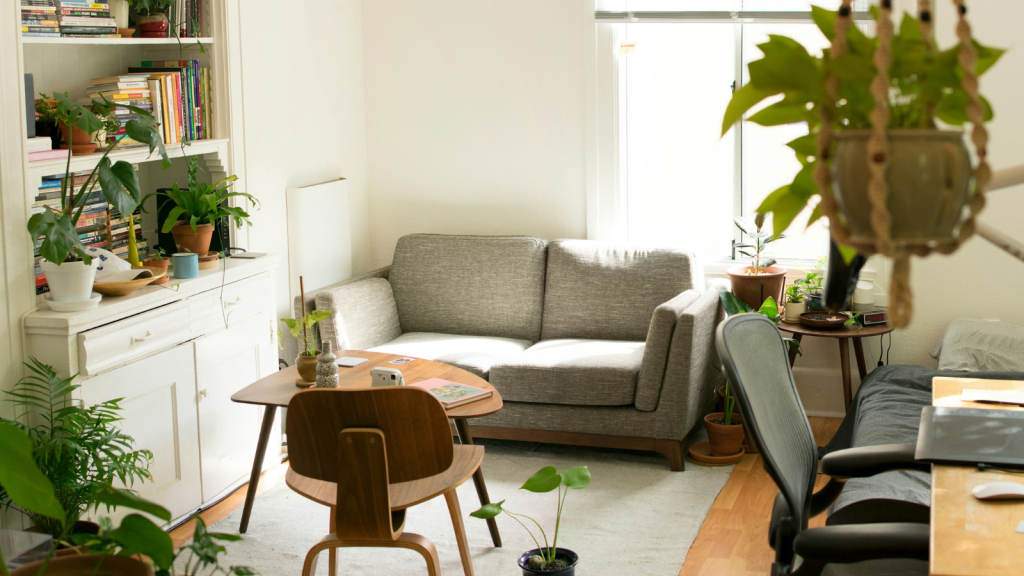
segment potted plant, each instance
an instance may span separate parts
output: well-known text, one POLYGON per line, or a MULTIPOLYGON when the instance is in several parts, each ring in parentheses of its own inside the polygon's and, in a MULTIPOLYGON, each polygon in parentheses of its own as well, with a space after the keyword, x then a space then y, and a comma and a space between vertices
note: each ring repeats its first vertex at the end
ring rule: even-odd
POLYGON ((330 317, 334 311, 328 310, 314 310, 304 315, 303 319, 294 319, 286 318, 282 320, 288 327, 293 338, 302 338, 302 347, 295 361, 301 380, 311 386, 316 383, 317 373, 316 374, 317 357, 322 351, 316 348, 316 335, 311 333, 316 324, 330 317))
MULTIPOLYGON (((257 574, 251 568, 243 566, 221 567, 218 558, 227 550, 220 542, 240 541, 241 536, 208 532, 201 518, 195 515, 196 525, 193 540, 176 550, 170 536, 146 516, 134 513, 125 517, 116 528, 108 518, 100 518, 98 534, 92 535, 74 535, 74 541, 84 553, 61 556, 48 556, 43 560, 9 571, 0 549, 0 576, 155 576, 170 576, 178 574, 178 566, 185 566, 185 576, 194 576, 200 573, 221 573, 234 576, 251 576, 257 574)), ((4 487, 12 502, 28 513, 58 521, 67 515, 55 494, 55 487, 39 468, 33 455, 33 441, 22 429, 7 423, 0 423, 0 459, 5 465, 0 468, 0 486, 4 487)), ((172 521, 170 512, 155 503, 139 498, 127 490, 115 489, 108 485, 93 487, 92 500, 108 509, 122 507, 145 513, 165 522, 172 521)))
POLYGON ((192 157, 189 162, 188 175, 188 187, 182 190, 175 182, 170 190, 165 190, 145 196, 143 202, 153 195, 164 198, 163 205, 169 202, 174 204, 162 226, 162 233, 172 233, 178 252, 196 253, 200 258, 208 254, 216 222, 222 218, 232 219, 239 229, 243 223, 250 225, 249 215, 243 208, 226 205, 229 198, 240 197, 250 200, 258 209, 259 201, 248 193, 228 191, 233 181, 237 180, 237 176, 228 176, 213 184, 202 183, 197 180, 198 166, 198 157, 192 157))
POLYGON ((736 406, 734 397, 730 393, 728 379, 724 384, 723 412, 716 412, 708 414, 704 417, 704 425, 707 432, 712 456, 723 457, 733 456, 741 452, 745 435, 739 416, 735 412, 736 406))
POLYGON ((128 0, 128 4, 137 12, 136 23, 140 31, 140 36, 146 38, 167 38, 170 25, 166 11, 174 2, 174 0, 128 0))
POLYGON ((806 311, 806 294, 802 286, 797 283, 801 281, 799 279, 785 288, 785 322, 794 323, 799 321, 799 316, 806 311))
MULTIPOLYGON (((27 512, 28 517, 37 531, 51 535, 57 543, 68 543, 74 534, 97 533, 99 528, 95 523, 81 521, 82 514, 97 504, 91 499, 98 488, 111 485, 115 480, 130 487, 136 481, 152 480, 148 468, 152 455, 148 450, 133 450, 134 439, 118 429, 121 408, 117 399, 83 408, 73 401, 72 394, 80 386, 72 384, 74 377, 63 379, 58 377, 52 367, 30 357, 29 375, 19 381, 7 395, 7 402, 27 412, 32 426, 0 418, 0 422, 20 429, 31 438, 34 456, 42 472, 55 487, 57 499, 65 513, 59 518, 27 512)), ((0 507, 9 507, 13 500, 5 486, 0 485, 0 507)))
POLYGON ((166 273, 164 277, 153 282, 153 284, 165 284, 170 280, 166 274, 168 270, 170 262, 167 258, 164 258, 165 252, 161 247, 155 247, 149 250, 149 257, 143 261, 143 265, 147 267, 154 267, 162 269, 166 273))
POLYGON ((730 277, 733 293, 749 306, 757 310, 768 297, 773 298, 776 302, 780 301, 785 280, 786 269, 775 265, 776 261, 764 254, 768 245, 775 240, 783 238, 785 236, 774 236, 763 228, 766 216, 760 212, 755 215, 753 223, 743 218, 738 217, 734 219, 735 227, 754 240, 753 244, 742 243, 735 245, 740 253, 750 258, 752 266, 738 266, 727 269, 726 273, 730 277))
MULTIPOLYGON (((98 183, 106 200, 124 214, 132 214, 141 200, 140 188, 134 169, 130 163, 124 161, 110 162, 109 155, 120 143, 116 140, 107 148, 76 195, 71 185, 72 178, 65 178, 62 183, 60 211, 55 211, 48 207, 30 218, 26 226, 34 241, 42 237, 39 253, 43 259, 40 264, 49 285, 52 299, 61 302, 85 301, 90 298, 98 261, 94 261, 86 252, 77 232, 77 224, 93 190, 98 183)), ((54 93, 56 119, 61 126, 77 127, 92 135, 114 123, 114 109, 119 106, 130 110, 137 116, 125 125, 126 134, 132 139, 149 145, 150 153, 158 149, 165 168, 170 165, 156 121, 150 113, 137 107, 93 100, 90 109, 69 100, 65 94, 54 93)), ((65 174, 70 172, 70 156, 66 164, 65 174)))
POLYGON ((578 555, 570 550, 557 547, 561 516, 565 500, 570 489, 582 489, 590 484, 591 476, 587 466, 579 466, 567 469, 560 474, 551 465, 541 469, 527 480, 520 489, 536 493, 547 493, 558 489, 557 512, 553 537, 549 545, 546 533, 537 521, 527 515, 511 512, 504 507, 504 500, 495 504, 487 504, 470 515, 476 518, 486 520, 492 519, 503 512, 527 530, 537 547, 520 555, 518 562, 524 576, 542 575, 551 576, 574 576, 576 566, 579 560, 578 555), (543 547, 536 535, 520 518, 524 518, 532 522, 538 529, 543 542, 543 547))
POLYGON ((53 99, 47 98, 44 94, 40 94, 41 98, 35 100, 35 123, 37 136, 47 136, 51 138, 51 149, 60 149, 62 141, 62 136, 58 122, 56 110, 56 103, 53 99))
POLYGON ((735 92, 723 118, 723 134, 750 109, 767 98, 782 96, 780 100, 749 116, 746 120, 767 126, 807 122, 808 134, 789 142, 802 167, 791 183, 772 192, 756 210, 760 213, 772 213, 774 233, 778 236, 806 209, 812 210, 808 223, 828 216, 831 237, 843 247, 843 257, 848 263, 856 252, 894 256, 891 317, 897 327, 909 322, 909 254, 924 256, 936 249, 948 254, 973 232, 973 219, 984 205, 983 191, 991 172, 987 164, 987 134, 982 123, 992 118, 992 109, 978 91, 978 79, 998 61, 1004 51, 982 45, 971 38, 965 8, 959 11, 957 29, 959 44, 943 51, 931 35, 932 13, 925 8, 916 19, 908 14, 894 27, 889 1, 873 9, 878 37, 870 38, 852 24, 851 1, 844 0, 835 12, 812 6, 812 18, 833 47, 815 57, 796 41, 779 35, 760 45, 765 57, 748 65, 750 82, 735 92), (970 121, 979 161, 972 180, 972 168, 961 130, 940 130, 939 123, 959 127, 970 121))

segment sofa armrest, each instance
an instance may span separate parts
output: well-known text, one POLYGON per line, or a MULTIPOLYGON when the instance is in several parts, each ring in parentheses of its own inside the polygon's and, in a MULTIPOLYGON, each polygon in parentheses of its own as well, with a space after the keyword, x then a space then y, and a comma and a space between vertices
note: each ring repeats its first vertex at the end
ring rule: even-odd
POLYGON ((660 394, 657 400, 657 438, 683 440, 696 423, 700 421, 713 404, 714 389, 725 380, 716 368, 718 360, 714 339, 717 326, 724 317, 717 291, 705 291, 678 316, 673 332, 660 394))
POLYGON ((402 334, 396 301, 389 281, 382 278, 367 278, 362 280, 320 291, 316 297, 316 309, 321 310, 330 310, 334 312, 331 317, 320 323, 320 335, 323 341, 331 342, 334 350, 365 350, 388 343, 402 334))
MULTIPOLYGON (((388 265, 371 271, 356 277, 345 280, 329 286, 306 292, 306 296, 305 309, 307 313, 316 309, 316 297, 320 294, 326 291, 336 290, 341 287, 367 279, 374 278, 379 278, 388 279, 392 265, 388 265)), ((302 318, 302 300, 300 296, 295 296, 293 303, 293 313, 295 318, 302 318)), ((319 338, 317 342, 319 348, 319 338)))
POLYGON ((699 299, 701 293, 696 290, 687 290, 657 307, 652 316, 646 339, 634 402, 637 409, 643 411, 654 411, 657 407, 667 364, 672 337, 678 320, 692 303, 699 299))

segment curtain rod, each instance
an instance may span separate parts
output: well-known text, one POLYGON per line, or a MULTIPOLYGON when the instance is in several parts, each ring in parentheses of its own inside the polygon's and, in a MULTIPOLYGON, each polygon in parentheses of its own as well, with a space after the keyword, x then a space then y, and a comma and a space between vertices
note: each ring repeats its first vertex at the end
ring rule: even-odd
MULTIPOLYGON (((812 21, 810 12, 779 12, 757 11, 642 11, 624 12, 596 11, 595 19, 601 21, 619 21, 629 23, 683 22, 700 23, 742 23, 748 21, 793 22, 801 23, 812 21)), ((855 21, 872 21, 872 17, 868 12, 857 11, 852 15, 855 21)))

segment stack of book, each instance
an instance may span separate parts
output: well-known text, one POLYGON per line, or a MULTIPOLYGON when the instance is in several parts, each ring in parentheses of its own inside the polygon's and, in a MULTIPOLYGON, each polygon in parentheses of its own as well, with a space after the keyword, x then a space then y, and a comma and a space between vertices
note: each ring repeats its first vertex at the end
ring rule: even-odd
POLYGON ((201 37, 203 28, 204 17, 203 12, 203 0, 179 0, 175 3, 173 13, 170 17, 172 22, 172 30, 177 29, 179 37, 201 37))
POLYGON ((141 209, 137 209, 133 214, 127 217, 121 215, 115 207, 109 206, 110 220, 110 236, 111 242, 109 250, 119 257, 126 260, 129 256, 129 234, 134 233, 139 254, 143 255, 148 249, 148 244, 142 236, 141 209))
POLYGON ((59 22, 62 37, 119 38, 115 21, 112 17, 107 3, 103 3, 75 0, 56 0, 58 9, 57 17, 59 22))
POLYGON ((23 36, 32 37, 59 37, 60 33, 55 0, 20 0, 21 8, 21 30, 23 36))
MULTIPOLYGON (((123 75, 92 79, 86 90, 90 99, 105 99, 120 105, 129 105, 153 113, 154 108, 153 99, 148 76, 137 74, 123 75)), ((116 134, 107 133, 107 142, 112 143, 119 140, 123 146, 143 145, 126 135, 125 126, 129 121, 137 118, 137 114, 128 108, 119 105, 113 112, 121 124, 116 134)))
POLYGON ((26 139, 26 149, 29 162, 66 158, 70 155, 70 150, 64 149, 52 149, 52 139, 48 136, 43 136, 26 139))

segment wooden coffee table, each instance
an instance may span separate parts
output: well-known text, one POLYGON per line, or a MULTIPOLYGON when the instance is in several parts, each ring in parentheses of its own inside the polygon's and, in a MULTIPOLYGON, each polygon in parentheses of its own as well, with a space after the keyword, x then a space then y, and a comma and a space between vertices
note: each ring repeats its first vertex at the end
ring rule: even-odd
MULTIPOLYGON (((391 354, 348 350, 335 353, 339 357, 343 356, 367 358, 367 362, 352 368, 339 367, 339 391, 371 388, 370 370, 377 367, 397 368, 402 372, 407 384, 412 384, 431 378, 438 378, 493 391, 492 397, 464 405, 447 411, 448 416, 453 419, 462 445, 474 444, 465 419, 484 416, 497 412, 503 407, 501 396, 487 381, 465 370, 443 363, 420 359, 400 365, 392 365, 387 362, 403 357, 391 354)), ((235 393, 231 398, 234 402, 265 406, 264 414, 240 526, 240 533, 246 532, 257 489, 263 461, 278 408, 287 406, 293 396, 307 389, 294 385, 298 375, 296 367, 292 366, 262 379, 235 393)), ((490 503, 481 467, 472 477, 482 505, 490 503)), ((495 520, 491 519, 487 523, 494 545, 501 548, 501 541, 495 520)))

